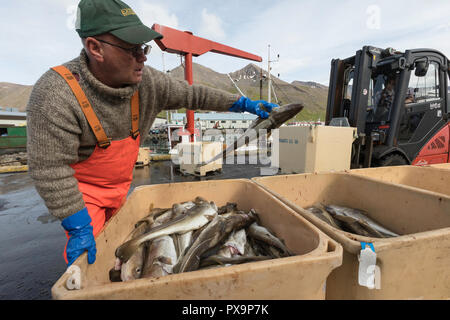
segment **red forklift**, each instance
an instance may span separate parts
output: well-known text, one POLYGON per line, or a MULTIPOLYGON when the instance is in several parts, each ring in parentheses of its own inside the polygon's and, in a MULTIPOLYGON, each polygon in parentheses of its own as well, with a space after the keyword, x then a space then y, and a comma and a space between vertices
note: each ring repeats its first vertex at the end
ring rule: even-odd
POLYGON ((450 114, 449 95, 449 61, 441 52, 431 49, 416 49, 400 52, 391 48, 383 49, 365 45, 362 50, 358 50, 355 55, 345 59, 333 59, 331 63, 330 81, 325 124, 333 126, 349 126, 357 128, 358 137, 354 142, 352 148, 351 168, 362 168, 379 166, 410 165, 423 165, 449 162, 450 114))

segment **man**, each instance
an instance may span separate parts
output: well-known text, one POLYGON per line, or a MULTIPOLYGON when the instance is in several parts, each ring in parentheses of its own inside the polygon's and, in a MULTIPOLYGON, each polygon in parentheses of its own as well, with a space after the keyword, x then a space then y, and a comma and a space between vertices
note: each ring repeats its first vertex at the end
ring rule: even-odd
POLYGON ((389 113, 394 101, 396 79, 395 75, 389 75, 387 79, 385 84, 385 88, 381 91, 379 95, 376 99, 377 103, 376 104, 377 107, 375 113, 375 118, 379 120, 388 120, 389 113))
POLYGON ((415 96, 414 89, 410 87, 411 88, 408 88, 405 100, 405 104, 407 104, 414 103, 415 101, 415 96))
POLYGON ((184 81, 175 79, 144 64, 150 48, 146 43, 152 40, 162 38, 162 35, 145 26, 129 6, 118 0, 81 0, 78 6, 76 29, 82 40, 83 48, 79 57, 46 72, 35 84, 27 108, 29 169, 37 190, 51 213, 61 219, 68 238, 64 255, 66 261, 70 266, 84 251, 88 250, 88 263, 94 263, 96 252, 95 237, 109 218, 114 215, 124 202, 131 183, 133 168, 137 158, 140 141, 140 133, 147 133, 158 113, 163 110, 185 107, 219 111, 248 112, 267 118, 268 113, 260 109, 260 102, 269 113, 276 105, 261 101, 252 101, 246 98, 202 86, 190 86, 184 81))

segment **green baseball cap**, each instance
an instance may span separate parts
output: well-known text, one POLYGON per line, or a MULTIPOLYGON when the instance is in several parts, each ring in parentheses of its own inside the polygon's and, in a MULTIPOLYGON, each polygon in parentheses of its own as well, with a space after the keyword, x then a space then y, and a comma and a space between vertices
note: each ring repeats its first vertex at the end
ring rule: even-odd
POLYGON ((81 0, 78 5, 77 15, 75 27, 80 37, 84 38, 105 33, 110 33, 122 40, 131 44, 143 44, 155 39, 160 39, 164 37, 161 34, 144 25, 133 10, 126 4, 119 0, 81 0))

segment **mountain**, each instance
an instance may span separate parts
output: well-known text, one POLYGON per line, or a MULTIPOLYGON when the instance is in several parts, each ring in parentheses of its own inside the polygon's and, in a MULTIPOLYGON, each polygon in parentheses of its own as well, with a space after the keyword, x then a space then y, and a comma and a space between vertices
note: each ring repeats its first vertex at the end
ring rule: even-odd
POLYGON ((7 108, 17 108, 21 112, 25 112, 27 103, 32 90, 33 86, 16 84, 4 82, 0 82, 0 107, 7 108))
MULTIPOLYGON (((209 86, 215 88, 221 89, 227 91, 232 91, 233 86, 226 74, 222 74, 215 71, 199 64, 193 63, 193 76, 194 84, 199 84, 209 86)), ((168 73, 173 77, 181 79, 185 79, 184 71, 184 67, 179 66, 172 70, 168 73)))
POLYGON ((325 120, 326 108, 327 104, 328 92, 328 87, 324 85, 313 82, 308 82, 294 81, 290 84, 298 90, 301 90, 303 93, 305 108, 301 113, 309 120, 316 120, 320 118, 323 122, 325 120))
POLYGON ((306 86, 311 88, 315 88, 324 89, 328 90, 328 87, 322 84, 310 81, 305 81, 307 82, 301 81, 294 81, 290 84, 295 85, 306 86))
MULTIPOLYGON (((268 100, 268 74, 258 66, 252 63, 237 71, 230 73, 230 77, 234 80, 235 86, 227 74, 223 74, 201 65, 193 63, 193 74, 194 84, 200 84, 224 90, 236 94, 240 94, 236 86, 247 96, 253 100, 268 100), (262 78, 262 90, 259 86, 262 78)), ((325 116, 328 88, 324 85, 313 82, 294 81, 290 84, 272 75, 271 76, 273 87, 272 97, 271 101, 281 105, 289 103, 302 102, 305 106, 303 111, 297 115, 296 120, 315 120, 319 119, 323 120, 325 116)), ((33 86, 29 86, 10 83, 0 82, 0 107, 12 107, 24 112, 33 86)), ((169 71, 169 74, 175 78, 184 79, 184 68, 179 66, 169 71)), ((181 112, 186 109, 180 109, 181 112)))
MULTIPOLYGON (((315 120, 319 119, 324 120, 328 93, 328 87, 314 82, 307 82, 295 81, 291 83, 286 82, 278 78, 271 74, 271 78, 274 92, 271 95, 271 101, 281 105, 289 103, 301 102, 305 105, 305 109, 301 113, 296 116, 296 120, 315 120)), ((241 69, 229 74, 242 93, 253 100, 263 99, 268 101, 268 74, 255 64, 251 63, 241 69), (262 90, 260 87, 260 81, 262 77, 262 90)), ((233 84, 227 74, 218 73, 213 70, 195 63, 193 63, 193 76, 194 84, 200 84, 220 89, 234 93, 240 93, 233 84)), ((184 79, 184 68, 180 66, 170 71, 170 75, 180 79, 184 79)))

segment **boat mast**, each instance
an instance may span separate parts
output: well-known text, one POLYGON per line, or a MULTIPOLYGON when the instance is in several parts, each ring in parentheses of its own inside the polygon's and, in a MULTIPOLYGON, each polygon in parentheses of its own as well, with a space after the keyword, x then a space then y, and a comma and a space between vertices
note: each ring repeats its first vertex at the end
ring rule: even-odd
POLYGON ((268 46, 268 100, 269 104, 271 101, 272 85, 271 74, 271 70, 270 63, 273 62, 278 62, 279 60, 279 53, 277 56, 277 60, 270 60, 270 43, 268 46))
POLYGON ((271 77, 270 56, 270 43, 268 46, 268 101, 270 104, 271 100, 271 77))

